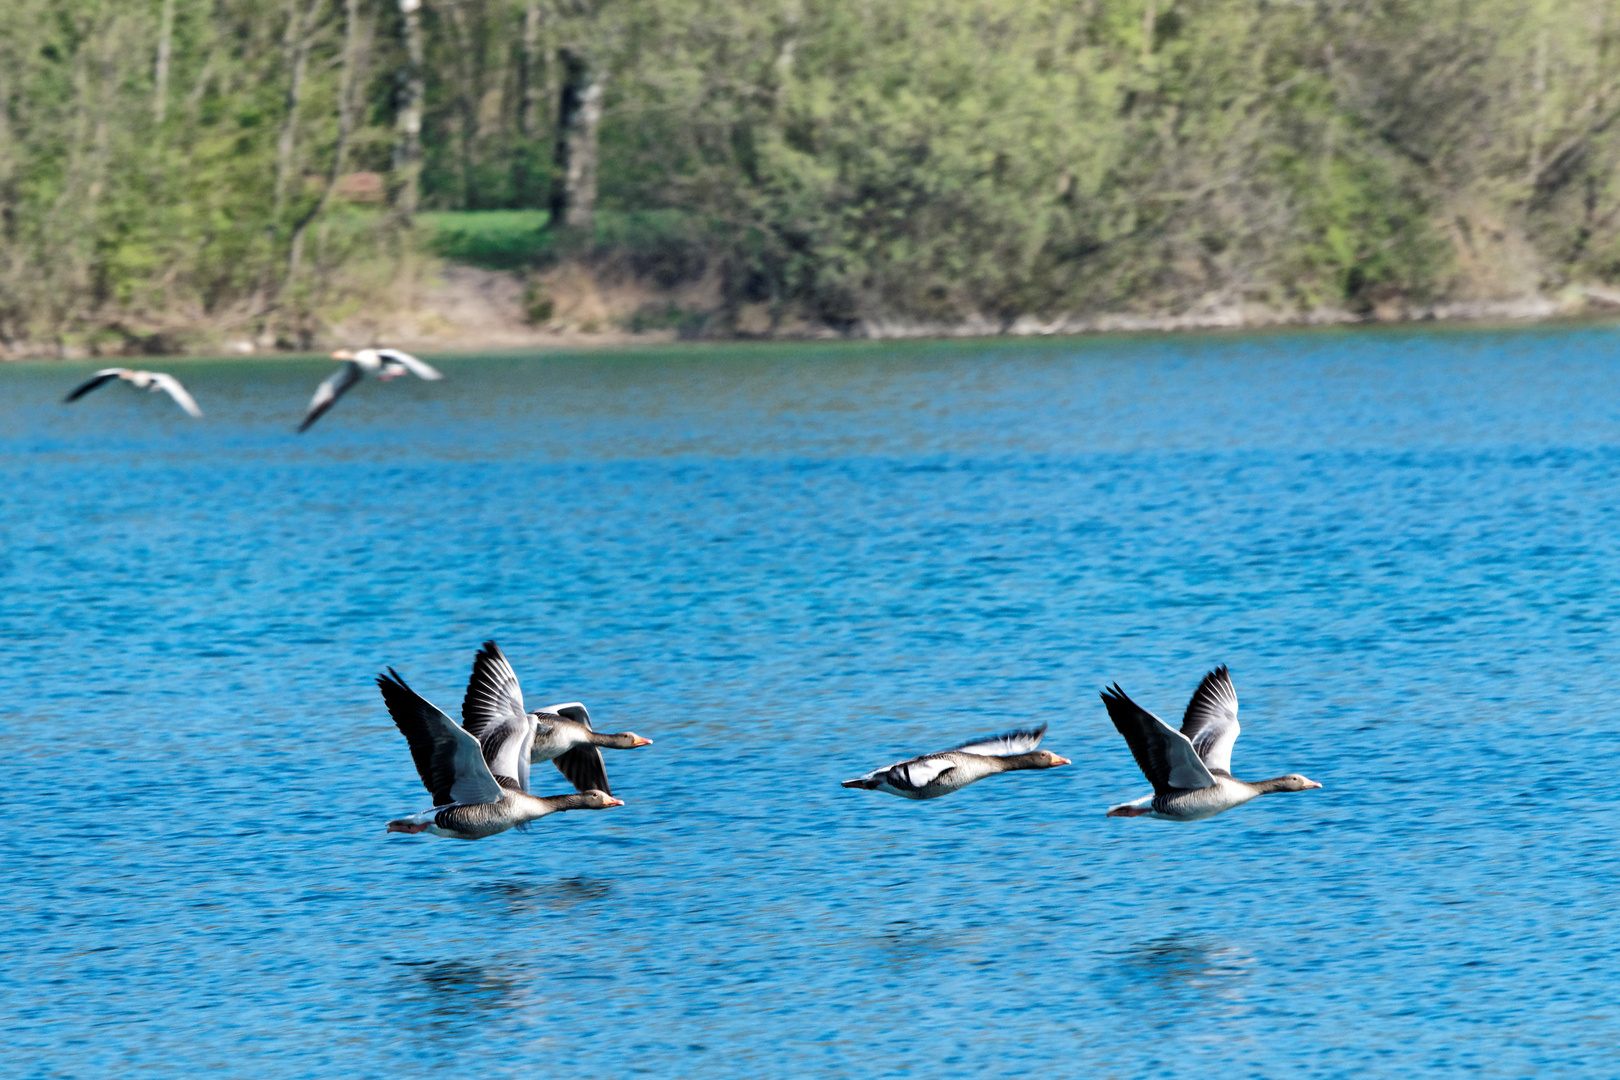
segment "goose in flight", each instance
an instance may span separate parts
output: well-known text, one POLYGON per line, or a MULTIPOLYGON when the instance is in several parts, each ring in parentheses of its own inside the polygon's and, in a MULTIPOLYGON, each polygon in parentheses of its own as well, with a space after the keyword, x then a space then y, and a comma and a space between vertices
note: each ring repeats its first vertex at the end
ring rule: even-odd
POLYGON ((1296 773, 1251 783, 1235 779, 1230 770, 1231 752, 1239 734, 1238 699, 1225 664, 1205 676, 1189 703, 1179 732, 1131 700, 1117 684, 1100 694, 1115 727, 1125 739, 1135 759, 1154 789, 1153 794, 1110 808, 1107 816, 1131 817, 1144 816, 1177 821, 1197 821, 1241 805, 1262 794, 1320 789, 1323 785, 1296 773))
POLYGON ((508 660, 494 641, 486 641, 476 657, 462 707, 463 725, 483 742, 520 718, 527 718, 535 731, 524 767, 526 776, 528 764, 554 763, 562 775, 580 791, 596 790, 611 793, 600 748, 631 749, 650 745, 653 741, 632 732, 604 733, 593 730, 586 707, 577 701, 526 712, 518 680, 508 660))
POLYGON ((115 367, 98 371, 74 389, 65 397, 64 402, 72 402, 104 384, 115 379, 126 381, 136 388, 155 392, 163 389, 185 411, 194 418, 200 418, 204 415, 193 398, 176 378, 165 373, 115 367))
POLYGON ((905 798, 919 800, 936 798, 954 792, 975 781, 1002 772, 1035 769, 1047 769, 1070 764, 1070 760, 1049 752, 1036 749, 1046 730, 1046 724, 1037 728, 1013 731, 993 737, 971 741, 946 751, 915 757, 871 772, 862 777, 842 782, 842 787, 883 791, 905 798))
POLYGON ((392 348, 369 348, 356 351, 344 349, 332 352, 332 358, 344 361, 343 365, 317 387, 298 430, 302 433, 335 404, 338 399, 368 374, 385 381, 409 373, 430 381, 442 380, 444 376, 430 365, 408 353, 392 348))
POLYGON ((493 835, 555 813, 575 809, 604 809, 625 804, 599 789, 540 799, 527 793, 528 753, 534 730, 533 722, 513 724, 496 745, 485 748, 475 736, 413 691, 393 669, 376 680, 393 720, 407 740, 418 774, 435 801, 432 809, 387 823, 387 831, 411 834, 426 832, 445 837, 471 840, 493 835))

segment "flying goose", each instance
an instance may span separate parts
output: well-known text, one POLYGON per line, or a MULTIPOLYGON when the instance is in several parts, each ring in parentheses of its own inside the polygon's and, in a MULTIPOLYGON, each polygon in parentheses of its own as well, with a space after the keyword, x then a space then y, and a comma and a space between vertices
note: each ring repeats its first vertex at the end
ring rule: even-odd
POLYGON ((421 781, 435 799, 433 809, 387 823, 387 831, 411 834, 427 832, 440 836, 471 840, 493 835, 553 813, 576 809, 600 809, 625 805, 600 789, 546 798, 531 797, 519 785, 527 776, 527 755, 534 727, 519 720, 488 754, 474 736, 412 690, 391 667, 376 681, 395 724, 406 738, 421 781))
POLYGON ((444 376, 432 366, 404 351, 390 348, 368 348, 355 351, 343 349, 331 353, 332 358, 346 361, 341 367, 319 385, 312 398, 298 431, 303 432, 333 406, 340 397, 369 374, 386 381, 409 372, 429 381, 443 380, 444 376))
POLYGON ((919 800, 936 798, 954 792, 975 781, 1002 772, 1033 769, 1047 769, 1070 764, 1070 760, 1049 752, 1036 749, 1047 728, 1044 724, 1037 728, 1012 731, 1001 735, 972 741, 942 752, 915 757, 869 773, 862 777, 842 782, 842 787, 883 791, 905 798, 919 800))
POLYGON ((592 728, 586 706, 575 701, 525 713, 519 682, 510 664, 495 641, 486 641, 477 653, 462 708, 464 727, 483 741, 518 717, 527 717, 535 729, 527 763, 553 762, 566 779, 581 791, 596 790, 611 793, 600 748, 629 749, 650 745, 653 741, 631 732, 599 733, 592 728))
POLYGON ((1114 725, 1125 739, 1139 767, 1155 788, 1153 794, 1110 808, 1107 816, 1131 817, 1144 816, 1177 821, 1197 821, 1241 805, 1264 793, 1318 789, 1323 785, 1296 773, 1252 783, 1235 779, 1229 769, 1232 750, 1240 731, 1238 720, 1238 699, 1225 664, 1205 676, 1189 703, 1179 732, 1131 700, 1117 684, 1100 694, 1114 725))
POLYGON ((126 381, 136 388, 154 392, 162 389, 185 411, 194 418, 200 418, 204 415, 193 398, 176 378, 165 373, 115 367, 98 371, 74 389, 65 397, 64 402, 72 402, 113 379, 126 381))

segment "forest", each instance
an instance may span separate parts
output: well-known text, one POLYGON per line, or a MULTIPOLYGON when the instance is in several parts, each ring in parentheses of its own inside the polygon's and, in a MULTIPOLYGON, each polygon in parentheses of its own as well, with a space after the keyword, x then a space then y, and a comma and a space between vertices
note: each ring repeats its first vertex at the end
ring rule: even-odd
MULTIPOLYGON (((1100 312, 1158 313, 1250 305, 1299 317, 1397 315, 1439 302, 1580 292, 1613 299, 1620 268, 1620 0, 9 0, 0 7, 0 349, 9 353, 178 351, 231 334, 295 349, 324 342, 334 318, 382 299, 385 283, 478 238, 444 221, 525 221, 466 257, 526 276, 566 263, 665 289, 707 281, 713 308, 685 324, 698 334, 731 334, 745 309, 760 315, 763 334, 810 326, 845 335, 888 322, 991 325, 1100 312)), ((531 287, 528 301, 542 320, 549 303, 531 287)))

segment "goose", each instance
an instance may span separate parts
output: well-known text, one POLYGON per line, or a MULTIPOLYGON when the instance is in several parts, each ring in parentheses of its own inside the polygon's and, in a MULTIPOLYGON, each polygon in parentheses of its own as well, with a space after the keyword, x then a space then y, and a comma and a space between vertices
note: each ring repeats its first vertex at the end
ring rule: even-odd
POLYGON ((1036 749, 1047 728, 1044 724, 1037 728, 1020 730, 969 742, 945 751, 915 757, 871 772, 862 777, 841 782, 843 787, 887 792, 908 799, 921 800, 942 797, 983 778, 1002 772, 1035 769, 1047 769, 1070 764, 1070 760, 1049 752, 1036 749))
POLYGON ((593 730, 586 707, 578 702, 562 703, 526 713, 518 678, 497 643, 487 640, 477 654, 461 710, 466 729, 483 739, 498 725, 526 715, 534 723, 534 735, 526 765, 553 762, 562 775, 580 791, 596 790, 611 793, 600 748, 631 749, 651 745, 653 741, 632 732, 604 733, 593 730))
POLYGON ((175 377, 165 373, 115 367, 97 371, 87 380, 76 387, 64 398, 64 402, 75 401, 102 385, 115 379, 126 381, 136 388, 155 392, 163 389, 185 411, 194 418, 200 418, 204 415, 193 398, 175 377))
POLYGON ((534 725, 519 720, 503 729, 497 744, 488 753, 477 738, 411 689, 391 667, 386 676, 378 676, 377 683, 392 718, 408 742, 418 774, 435 801, 432 809, 387 823, 386 831, 413 834, 427 832, 438 836, 469 840, 490 836, 558 812, 579 809, 604 809, 625 804, 600 789, 546 798, 534 797, 522 789, 528 773, 528 748, 534 725))
POLYGON ((390 348, 368 348, 355 351, 341 349, 331 353, 332 358, 344 361, 343 365, 317 387, 298 430, 302 433, 333 406, 340 397, 369 374, 385 381, 410 372, 427 381, 443 380, 444 376, 429 364, 404 351, 390 348))
POLYGON ((1117 684, 1100 694, 1115 727, 1125 739, 1139 767, 1155 788, 1152 794, 1108 809, 1107 817, 1145 816, 1174 821, 1195 821, 1214 816, 1263 794, 1320 789, 1322 784, 1295 773, 1254 783, 1237 780, 1230 771, 1231 751, 1240 732, 1238 721, 1238 699, 1225 664, 1206 674, 1189 703, 1179 732, 1131 700, 1117 684))

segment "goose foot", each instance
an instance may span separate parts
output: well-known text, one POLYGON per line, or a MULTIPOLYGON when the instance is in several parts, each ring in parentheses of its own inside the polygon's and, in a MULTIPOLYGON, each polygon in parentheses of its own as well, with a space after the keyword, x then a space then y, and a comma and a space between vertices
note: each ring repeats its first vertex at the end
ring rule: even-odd
POLYGON ((1107 812, 1106 816, 1111 817, 1133 817, 1146 815, 1151 812, 1149 808, 1126 806, 1122 806, 1112 809, 1107 812))
POLYGON ((423 832, 429 827, 428 823, 414 823, 407 821, 393 821, 388 823, 386 831, 390 833, 398 832, 408 834, 417 834, 423 832))

